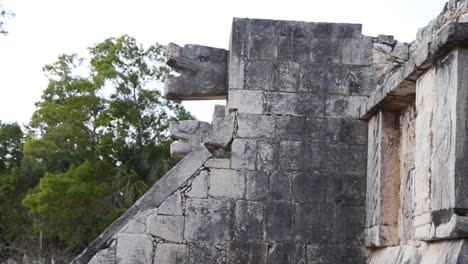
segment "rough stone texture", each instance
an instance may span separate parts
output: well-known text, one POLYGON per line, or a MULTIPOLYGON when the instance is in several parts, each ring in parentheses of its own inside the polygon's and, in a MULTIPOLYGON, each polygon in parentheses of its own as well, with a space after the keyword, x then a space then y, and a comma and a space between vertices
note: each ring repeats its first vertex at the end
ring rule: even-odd
POLYGON ((180 75, 176 77, 172 76, 166 77, 164 88, 164 95, 167 99, 184 100, 217 99, 224 99, 227 94, 227 67, 228 53, 226 50, 197 45, 186 45, 183 47, 177 46, 176 44, 170 43, 167 48, 168 58, 167 64, 177 71, 180 75))
POLYGON ((175 216, 157 215, 148 217, 148 223, 147 221, 148 229, 148 233, 162 239, 173 242, 183 242, 184 222, 184 216, 175 216))
POLYGON ((180 191, 177 191, 172 195, 165 200, 158 208, 157 212, 161 215, 182 215, 183 212, 182 199, 180 191))
POLYGON ((186 193, 187 196, 193 198, 206 198, 208 194, 208 182, 209 178, 208 172, 204 170, 199 173, 193 180, 191 185, 191 189, 186 193))
POLYGON ((235 198, 239 199, 244 197, 245 191, 245 178, 243 174, 238 171, 234 170, 224 169, 212 169, 210 175, 209 185, 210 187, 209 191, 209 195, 214 197, 235 198))
POLYGON ((175 141, 171 144, 170 151, 172 157, 183 157, 189 153, 202 143, 211 131, 211 125, 206 122, 202 122, 194 120, 188 120, 184 121, 180 121, 176 123, 171 123, 169 129, 170 137, 175 141))
POLYGON ((189 264, 189 246, 177 244, 159 244, 156 248, 154 260, 153 264, 189 264))
POLYGON ((152 264, 154 252, 153 251, 153 243, 149 236, 145 235, 126 235, 120 234, 117 238, 116 259, 116 263, 119 264, 135 263, 136 264, 152 264))

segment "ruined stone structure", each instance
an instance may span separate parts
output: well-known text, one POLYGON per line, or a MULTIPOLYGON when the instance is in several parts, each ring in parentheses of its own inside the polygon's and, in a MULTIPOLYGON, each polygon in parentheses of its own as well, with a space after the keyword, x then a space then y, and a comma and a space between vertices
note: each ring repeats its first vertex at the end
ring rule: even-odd
POLYGON ((390 36, 369 37, 361 35, 361 25, 244 19, 234 19, 229 51, 195 45, 178 46, 170 43, 168 64, 181 74, 166 80, 165 97, 178 100, 227 99, 227 106, 216 106, 212 122, 186 121, 171 125, 172 155, 184 158, 85 250, 73 263, 108 264, 140 263, 145 264, 261 264, 422 263, 427 264, 468 263, 468 130, 468 25, 468 0, 452 0, 432 23, 418 33, 417 40, 411 44, 399 43, 390 36))

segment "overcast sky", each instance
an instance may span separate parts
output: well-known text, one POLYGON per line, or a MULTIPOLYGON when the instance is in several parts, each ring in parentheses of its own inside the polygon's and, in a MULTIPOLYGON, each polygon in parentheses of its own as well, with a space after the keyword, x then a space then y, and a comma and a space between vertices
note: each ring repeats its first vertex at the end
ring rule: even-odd
MULTIPOLYGON (((59 54, 68 53, 85 54, 86 48, 109 37, 125 34, 133 36, 140 42, 147 45, 157 42, 164 44, 172 42, 182 45, 189 43, 224 48, 228 47, 232 17, 262 18, 319 22, 334 22, 363 23, 363 33, 370 36, 381 34, 394 35, 399 41, 410 42, 415 38, 416 31, 438 15, 443 7, 445 0, 275 0, 237 0, 233 1, 213 0, 132 0, 0 0, 0 4, 16 13, 16 17, 8 20, 6 27, 11 33, 7 36, 0 36, 0 121, 27 123, 34 110, 34 103, 38 101, 47 83, 42 71, 44 65, 54 62, 59 54)), ((214 103, 198 102, 184 103, 192 113, 201 120, 210 121, 214 103)))

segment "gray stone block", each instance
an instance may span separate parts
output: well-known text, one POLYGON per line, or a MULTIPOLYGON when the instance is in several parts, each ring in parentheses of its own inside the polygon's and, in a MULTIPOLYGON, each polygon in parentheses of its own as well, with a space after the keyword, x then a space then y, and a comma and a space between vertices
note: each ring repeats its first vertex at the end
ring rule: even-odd
POLYGON ((263 114, 263 104, 264 98, 263 91, 236 90, 230 90, 228 100, 228 111, 232 111, 237 110, 238 113, 247 114, 263 114))
POLYGON ((175 244, 162 243, 157 245, 154 260, 154 264, 189 264, 189 248, 187 245, 175 244))
POLYGON ((297 241, 316 244, 331 244, 332 240, 333 222, 334 208, 325 204, 296 204, 295 209, 295 223, 294 236, 297 241))
POLYGON ((292 177, 291 173, 280 171, 275 171, 270 175, 269 182, 269 189, 268 196, 270 201, 276 201, 291 202, 292 198, 291 191, 291 185, 292 177))
MULTIPOLYGON (((366 259, 364 250, 359 247, 340 246, 318 245, 308 245, 307 248, 307 264, 330 264, 345 263, 362 264, 366 263, 366 259)), ((389 261, 388 264, 393 263, 408 263, 406 262, 394 262, 397 260, 392 258, 390 263, 389 261)), ((382 262, 376 262, 379 263, 384 263, 382 262)))
POLYGON ((189 264, 201 264, 199 263, 214 264, 221 263, 222 261, 222 255, 220 250, 213 245, 207 244, 192 244, 190 247, 190 260, 189 264))
POLYGON ((288 171, 304 171, 309 169, 311 164, 310 163, 310 148, 308 143, 300 141, 281 141, 280 144, 280 155, 279 153, 280 166, 283 170, 288 171))
POLYGON ((284 140, 289 141, 287 140, 297 141, 306 139, 307 133, 306 122, 306 118, 302 117, 290 116, 276 116, 276 135, 279 140, 284 140))
POLYGON ((245 178, 244 174, 240 172, 235 170, 225 169, 212 169, 210 173, 209 188, 209 195, 214 197, 233 198, 243 198, 245 194, 245 178))
POLYGON ((324 97, 311 94, 282 93, 271 92, 267 92, 266 97, 266 113, 269 114, 287 115, 300 116, 322 116, 324 108, 324 97))
POLYGON ((230 159, 221 159, 213 158, 208 160, 207 160, 204 166, 207 168, 220 168, 229 169, 230 167, 230 159))
MULTIPOLYGON (((370 37, 365 37, 358 39, 340 39, 340 62, 344 64, 351 65, 371 65, 373 60, 373 56, 372 49, 373 51, 372 38, 370 37)), ((406 45, 403 46, 407 47, 406 45)))
POLYGON ((300 203, 325 203, 326 199, 327 191, 327 187, 329 183, 329 175, 315 171, 305 172, 295 173, 291 175, 292 181, 292 190, 294 201, 300 203))
POLYGON ((144 234, 146 230, 146 220, 147 222, 146 216, 142 215, 139 215, 134 219, 130 221, 124 229, 123 233, 136 234, 144 234))
POLYGON ((184 216, 173 216, 157 215, 153 215, 148 217, 148 223, 147 221, 148 231, 150 234, 168 241, 175 242, 179 242, 179 243, 183 241, 184 221, 184 216))
POLYGON ((248 58, 252 60, 269 60, 273 61, 276 60, 277 54, 277 37, 274 35, 255 35, 255 36, 249 36, 248 58))
POLYGON ((261 138, 266 139, 275 137, 275 119, 273 116, 257 115, 251 115, 239 114, 237 117, 237 125, 238 123, 237 135, 242 138, 261 138))
POLYGON ((186 193, 187 196, 193 198, 206 198, 208 195, 208 172, 205 170, 203 170, 193 179, 190 190, 186 193))
POLYGON ((327 203, 343 206, 350 206, 359 207, 365 205, 366 197, 366 179, 365 175, 327 175, 327 192, 326 197, 327 203))
POLYGON ((273 82, 273 86, 275 91, 296 92, 300 91, 301 87, 301 64, 294 62, 289 61, 285 62, 280 62, 275 65, 275 69, 273 82))
POLYGON ((366 169, 367 146, 363 145, 355 145, 351 146, 343 145, 332 145, 325 143, 321 143, 317 144, 311 144, 309 148, 310 152, 310 165, 313 169, 329 173, 338 174, 346 173, 348 175, 365 175, 367 168, 366 169))
MULTIPOLYGON (((115 264, 116 262, 116 255, 115 249, 106 248, 106 249, 101 250, 87 263, 90 264, 115 264)), ((9 264, 15 264, 16 262, 11 263, 7 261, 6 263, 9 264)))
POLYGON ((293 36, 278 36, 278 60, 283 61, 302 62, 306 62, 309 60, 310 46, 309 39, 305 37, 293 36))
POLYGON ((240 169, 255 170, 255 163, 257 151, 257 141, 250 139, 234 139, 232 144, 231 163, 231 167, 234 169, 240 169))
POLYGON ((265 211, 265 239, 269 241, 288 241, 292 239, 293 219, 293 205, 288 203, 278 202, 270 202, 266 204, 265 211))
POLYGON ((205 199, 192 199, 187 199, 186 215, 184 232, 185 239, 189 242, 211 242, 215 243, 219 242, 223 242, 231 239, 231 227, 233 222, 234 206, 232 202, 223 200, 205 199))
POLYGON ((365 213, 365 207, 347 207, 339 206, 335 208, 335 213, 333 221, 332 237, 333 237, 334 244, 344 244, 348 246, 362 246, 364 243, 365 213))
POLYGON ((216 129, 222 122, 225 119, 226 115, 226 106, 224 105, 215 105, 215 106, 212 117, 212 124, 213 130, 217 130, 216 129))
POLYGON ((314 23, 311 29, 311 37, 316 38, 361 38, 362 36, 361 32, 362 28, 361 24, 334 23, 314 23))
POLYGON ((244 171, 246 179, 246 199, 251 200, 266 200, 268 194, 269 184, 268 186, 269 178, 269 174, 264 171, 256 170, 258 171, 244 171))
POLYGON ((247 64, 245 73, 245 81, 244 88, 248 90, 273 90, 274 65, 272 61, 252 61, 247 64))
POLYGON ((233 242, 229 244, 229 246, 227 259, 227 263, 232 264, 267 264, 267 259, 266 261, 267 255, 268 245, 261 243, 237 242, 233 242))
POLYGON ((269 249, 268 254, 268 264, 282 264, 287 263, 302 264, 306 264, 306 260, 305 245, 301 244, 291 243, 277 243, 272 245, 269 249))
MULTIPOLYGON (((310 60, 314 64, 306 64, 311 69, 311 66, 320 67, 322 63, 322 68, 328 64, 334 64, 331 66, 336 66, 336 64, 340 62, 340 44, 339 44, 341 40, 330 38, 325 39, 317 38, 312 38, 310 45, 310 60)), ((307 77, 313 77, 312 75, 307 77)))
POLYGON ((154 252, 153 251, 153 243, 150 238, 146 235, 131 235, 119 234, 117 237, 116 260, 116 264, 126 264, 130 263, 141 264, 152 264, 154 252))
POLYGON ((257 170, 269 171, 273 171, 278 167, 279 159, 279 143, 272 140, 267 140, 263 141, 257 141, 257 149, 256 166, 257 170))
POLYGON ((171 145, 171 157, 176 157, 180 158, 185 156, 203 142, 207 136, 208 136, 212 129, 211 125, 207 122, 202 122, 195 120, 184 120, 177 122, 171 122, 169 127, 169 131, 171 139, 175 140, 171 145))
POLYGON ((251 35, 272 35, 276 33, 276 25, 278 21, 274 20, 264 19, 249 19, 248 21, 247 32, 251 35))
POLYGON ((309 37, 311 25, 313 25, 313 23, 304 22, 300 21, 287 21, 279 20, 281 21, 277 21, 276 28, 277 32, 277 35, 281 36, 298 37, 309 37))
POLYGON ((182 215, 183 211, 182 204, 182 199, 180 191, 177 191, 169 197, 159 206, 157 211, 159 215, 182 215))
POLYGON ((232 140, 234 132, 235 120, 235 113, 230 113, 213 129, 212 133, 208 136, 207 137, 205 141, 204 141, 206 145, 218 147, 225 147, 230 144, 232 140))
POLYGON ((264 208, 263 203, 259 202, 243 201, 237 201, 236 204, 235 216, 234 239, 241 241, 261 241, 263 238, 263 230, 264 212, 264 208))
POLYGON ((340 144, 363 145, 367 143, 367 122, 361 120, 349 119, 329 119, 307 118, 307 135, 310 140, 317 142, 328 142, 334 144, 340 144))

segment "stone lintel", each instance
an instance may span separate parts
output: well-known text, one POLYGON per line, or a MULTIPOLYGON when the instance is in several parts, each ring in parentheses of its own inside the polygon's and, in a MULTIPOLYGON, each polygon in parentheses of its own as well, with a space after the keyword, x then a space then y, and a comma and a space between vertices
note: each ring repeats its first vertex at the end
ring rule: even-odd
POLYGON ((436 60, 445 56, 454 48, 458 46, 468 46, 468 23, 453 23, 442 28, 437 35, 432 38, 431 41, 423 44, 415 51, 410 59, 396 72, 372 95, 359 107, 359 114, 361 119, 369 120, 380 108, 386 111, 397 111, 401 110, 410 104, 414 102, 416 89, 416 80, 430 68, 436 60))

